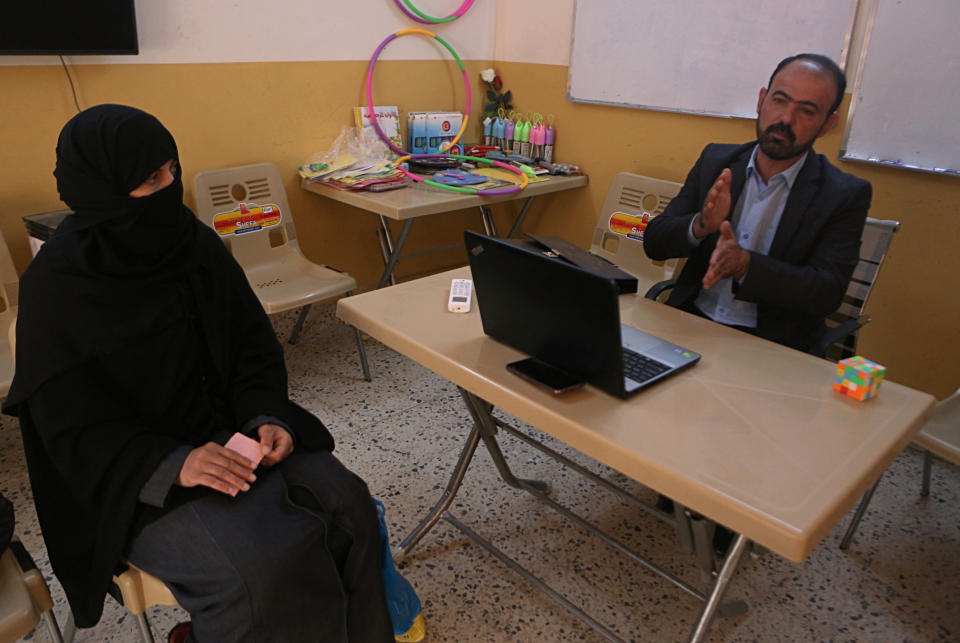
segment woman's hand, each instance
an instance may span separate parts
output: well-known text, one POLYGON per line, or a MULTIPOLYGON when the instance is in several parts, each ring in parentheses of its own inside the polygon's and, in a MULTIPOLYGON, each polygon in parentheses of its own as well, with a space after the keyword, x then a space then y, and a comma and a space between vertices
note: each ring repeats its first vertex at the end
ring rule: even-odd
POLYGON ((206 486, 225 494, 235 496, 240 491, 247 491, 256 478, 253 472, 255 467, 251 461, 235 452, 213 442, 209 442, 201 446, 194 448, 188 455, 175 482, 182 487, 206 486))
POLYGON ((260 463, 265 466, 273 466, 287 457, 293 450, 293 440, 290 434, 286 430, 279 426, 274 424, 264 424, 259 427, 258 432, 263 459, 260 463))

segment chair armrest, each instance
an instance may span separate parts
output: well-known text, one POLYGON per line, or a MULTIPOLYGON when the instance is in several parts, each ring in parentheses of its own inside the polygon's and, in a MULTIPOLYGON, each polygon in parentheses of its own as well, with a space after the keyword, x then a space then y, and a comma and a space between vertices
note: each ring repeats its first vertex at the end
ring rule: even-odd
POLYGON ((872 320, 868 317, 860 317, 855 319, 851 318, 835 327, 827 329, 815 343, 808 349, 808 353, 823 358, 827 350, 831 345, 863 327, 867 323, 872 320))
POLYGON ((676 287, 677 279, 670 279, 659 282, 650 287, 645 294, 645 298, 655 300, 665 291, 676 287))

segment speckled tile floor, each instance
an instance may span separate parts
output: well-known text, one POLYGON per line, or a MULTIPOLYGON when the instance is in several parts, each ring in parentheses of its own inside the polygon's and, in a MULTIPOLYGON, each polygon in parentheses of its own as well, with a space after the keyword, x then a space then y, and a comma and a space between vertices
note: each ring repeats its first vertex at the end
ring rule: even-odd
MULTIPOLYGON (((889 469, 847 554, 836 546, 850 517, 845 518, 801 566, 769 553, 743 561, 727 595, 749 603, 747 614, 714 621, 710 641, 960 641, 960 469, 935 460, 930 497, 919 497, 922 454, 911 447, 889 469)), ((392 542, 396 543, 418 523, 442 492, 471 423, 455 386, 371 339, 366 340, 374 381, 363 382, 351 330, 335 318, 332 304, 311 310, 300 344, 286 347, 292 397, 322 418, 338 440, 337 456, 368 482, 373 493, 386 502, 392 542)), ((500 483, 491 459, 481 446, 452 508, 459 518, 521 562, 626 641, 685 641, 700 608, 699 602, 646 570, 613 554, 613 550, 529 497, 500 483)), ((439 523, 400 566, 422 599, 430 643, 599 641, 603 639, 445 522, 439 523)), ((573 474, 557 469, 552 461, 511 436, 502 437, 505 454, 517 473, 552 482, 553 496, 692 585, 701 586, 700 574, 690 556, 680 551, 669 528, 573 474)), ((66 623, 67 610, 62 590, 50 571, 34 511, 16 422, 4 416, 0 422, 0 490, 15 502, 18 532, 52 586, 59 623, 66 623)), ((138 641, 136 623, 110 597, 97 627, 77 632, 76 641, 138 641)), ((614 472, 562 447, 529 427, 523 429, 600 474, 648 499, 654 496, 614 472)), ((158 641, 187 614, 176 608, 155 608, 148 612, 158 641)), ((273 319, 283 338, 293 323, 292 314, 273 319)), ((29 640, 49 640, 42 625, 29 640)))

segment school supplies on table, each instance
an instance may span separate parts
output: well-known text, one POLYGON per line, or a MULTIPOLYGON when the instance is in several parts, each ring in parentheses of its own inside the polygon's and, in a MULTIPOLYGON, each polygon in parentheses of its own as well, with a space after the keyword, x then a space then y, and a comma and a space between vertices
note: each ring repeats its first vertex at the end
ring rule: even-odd
MULTIPOLYGON (((399 111, 397 106, 375 106, 373 109, 379 126, 388 139, 398 147, 402 145, 399 122, 399 111)), ((356 127, 361 139, 368 145, 379 140, 379 136, 375 130, 367 107, 354 107, 354 119, 356 127)), ((389 152, 387 158, 395 158, 395 153, 389 152)))

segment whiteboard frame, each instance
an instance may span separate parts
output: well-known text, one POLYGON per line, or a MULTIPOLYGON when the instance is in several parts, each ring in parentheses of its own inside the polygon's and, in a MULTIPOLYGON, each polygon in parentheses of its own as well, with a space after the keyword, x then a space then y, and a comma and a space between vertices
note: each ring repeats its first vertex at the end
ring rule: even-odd
MULTIPOLYGON (((574 0, 573 19, 571 27, 570 54, 568 70, 566 98, 568 102, 574 103, 618 107, 651 111, 714 117, 718 118, 751 120, 756 119, 755 115, 746 116, 703 110, 693 110, 677 108, 668 108, 660 106, 644 105, 636 103, 585 99, 572 97, 571 93, 573 66, 573 59, 576 34, 576 23, 578 4, 587 0, 574 0)), ((862 0, 850 0, 850 9, 840 57, 838 64, 841 70, 847 75, 847 62, 849 58, 852 38, 856 17, 862 0)))
POLYGON ((849 155, 847 149, 858 102, 865 66, 877 13, 879 9, 879 2, 875 2, 870 8, 864 35, 863 43, 857 66, 856 79, 846 121, 838 157, 841 161, 859 163, 937 175, 960 177, 960 169, 927 167, 895 160, 890 160, 878 158, 865 158, 849 155))

